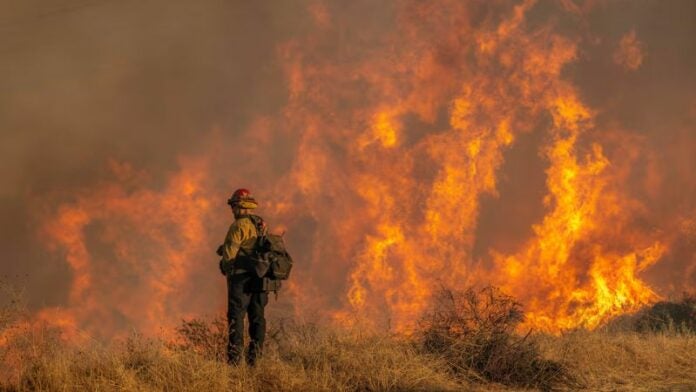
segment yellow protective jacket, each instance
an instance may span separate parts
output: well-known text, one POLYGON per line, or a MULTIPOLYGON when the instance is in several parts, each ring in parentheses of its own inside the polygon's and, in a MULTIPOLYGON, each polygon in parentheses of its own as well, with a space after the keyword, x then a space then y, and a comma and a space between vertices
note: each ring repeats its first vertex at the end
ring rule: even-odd
POLYGON ((229 271, 242 272, 246 272, 247 266, 236 263, 238 256, 250 254, 256 244, 257 234, 257 230, 253 222, 249 217, 243 216, 235 220, 230 226, 223 243, 222 262, 226 265, 229 271))

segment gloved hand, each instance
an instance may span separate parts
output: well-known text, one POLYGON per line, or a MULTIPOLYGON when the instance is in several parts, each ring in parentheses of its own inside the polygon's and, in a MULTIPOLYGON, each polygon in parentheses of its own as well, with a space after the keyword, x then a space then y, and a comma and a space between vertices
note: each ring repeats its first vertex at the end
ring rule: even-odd
POLYGON ((222 275, 225 276, 227 275, 226 263, 225 263, 224 259, 221 258, 219 262, 219 268, 222 275))

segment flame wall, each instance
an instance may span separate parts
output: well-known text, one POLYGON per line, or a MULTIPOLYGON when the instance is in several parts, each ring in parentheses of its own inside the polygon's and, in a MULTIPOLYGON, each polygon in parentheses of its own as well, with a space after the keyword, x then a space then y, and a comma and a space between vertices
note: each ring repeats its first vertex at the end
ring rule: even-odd
MULTIPOLYGON (((135 327, 153 334, 187 316, 218 311, 224 307, 224 284, 213 253, 232 218, 224 202, 235 187, 250 187, 263 205, 259 212, 285 235, 297 262, 294 277, 271 312, 406 330, 428 306, 429 295, 439 287, 494 284, 520 299, 527 309, 527 326, 552 331, 581 326, 592 328, 611 317, 696 286, 696 139, 694 125, 696 115, 694 26, 686 15, 696 15, 691 2, 626 4, 564 1, 550 2, 310 2, 296 9, 203 3, 196 7, 176 3, 161 21, 187 21, 183 26, 161 22, 141 31, 137 20, 160 10, 101 4, 55 9, 85 23, 81 31, 92 31, 114 21, 106 15, 128 15, 133 26, 83 45, 110 43, 97 57, 112 68, 68 73, 75 78, 92 78, 106 85, 76 85, 68 78, 43 95, 26 80, 13 83, 7 129, 19 129, 28 119, 17 113, 28 108, 40 115, 30 123, 55 138, 43 144, 47 158, 28 147, 38 145, 13 132, 23 172, 8 181, 24 185, 2 195, 17 206, 7 213, 30 224, 10 220, 3 228, 10 255, 2 268, 17 275, 25 272, 37 318, 96 335, 108 335, 135 327), (136 44, 141 35, 144 52, 155 50, 164 59, 118 47, 136 44), (154 32, 179 40, 162 50, 154 32), (65 140, 51 133, 70 126, 78 129, 65 140), (63 95, 79 104, 59 113, 63 95), (99 115, 79 111, 80 104, 101 109, 99 115)), ((45 70, 62 69, 58 61, 33 70, 46 78, 45 70)), ((28 19, 3 26, 20 31, 28 19)))

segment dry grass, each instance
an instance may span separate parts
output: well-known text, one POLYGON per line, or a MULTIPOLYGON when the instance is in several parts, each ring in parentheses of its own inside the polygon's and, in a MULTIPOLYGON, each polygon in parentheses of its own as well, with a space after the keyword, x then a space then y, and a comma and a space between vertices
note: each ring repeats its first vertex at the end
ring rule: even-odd
POLYGON ((191 345, 191 341, 173 343, 160 340, 135 337, 108 345, 92 344, 80 347, 34 337, 25 340, 35 342, 33 347, 22 346, 25 354, 20 362, 13 361, 17 368, 14 376, 5 380, 0 389, 7 391, 80 391, 89 390, 112 391, 367 391, 397 390, 448 391, 461 390, 463 386, 448 375, 443 362, 435 358, 419 355, 407 341, 385 335, 366 334, 311 325, 277 324, 272 330, 265 355, 253 369, 246 366, 230 367, 215 358, 222 348, 202 338, 205 328, 215 336, 215 323, 198 323, 196 340, 202 345, 191 345))
MULTIPOLYGON (((11 334, 6 334, 12 323, 3 323, 0 336, 11 336, 0 345, 0 391, 266 391, 513 391, 541 389, 603 391, 695 391, 696 385, 696 334, 676 330, 660 333, 577 331, 560 336, 532 335, 525 338, 506 334, 511 330, 503 329, 494 334, 497 316, 514 315, 515 306, 503 307, 476 322, 467 321, 469 326, 488 325, 473 335, 461 335, 455 345, 456 350, 437 352, 420 338, 409 338, 355 330, 335 329, 325 326, 275 321, 269 329, 267 351, 256 367, 230 367, 220 360, 224 351, 224 321, 188 320, 178 329, 179 339, 173 342, 136 336, 108 344, 93 342, 79 345, 61 342, 50 329, 14 327, 11 334), (515 381, 513 376, 548 375, 540 364, 559 366, 576 382, 528 383, 515 381), (492 356, 480 356, 487 342, 493 344, 492 356), (453 369, 453 353, 459 353, 461 361, 453 369), (504 377, 491 376, 492 369, 504 377)), ((16 302, 0 309, 6 320, 17 320, 10 309, 16 302)), ((487 306, 485 302, 477 302, 476 306, 487 306)))
POLYGON ((696 391, 696 335, 688 333, 651 333, 645 334, 630 332, 575 331, 559 337, 545 336, 536 337, 546 357, 552 359, 563 358, 587 389, 593 391, 696 391))

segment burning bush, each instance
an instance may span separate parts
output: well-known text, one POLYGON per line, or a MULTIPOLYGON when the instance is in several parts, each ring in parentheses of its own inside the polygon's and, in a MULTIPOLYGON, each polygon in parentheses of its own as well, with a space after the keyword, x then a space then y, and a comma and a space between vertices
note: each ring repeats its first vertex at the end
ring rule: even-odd
POLYGON ((558 385, 570 386, 577 384, 566 366, 559 362, 543 359, 536 343, 526 335, 521 337, 514 334, 515 329, 524 319, 521 305, 511 297, 504 294, 494 287, 487 287, 480 290, 469 289, 465 291, 456 291, 443 288, 435 295, 433 310, 424 316, 421 322, 418 334, 422 348, 426 351, 443 357, 449 365, 452 372, 461 377, 476 380, 484 379, 509 385, 525 387, 536 387, 546 391, 558 385))

